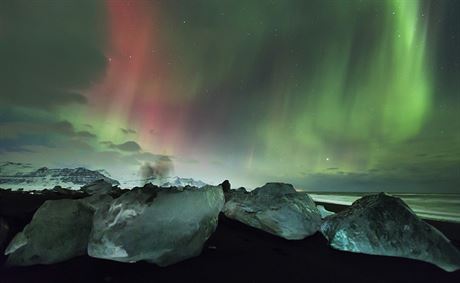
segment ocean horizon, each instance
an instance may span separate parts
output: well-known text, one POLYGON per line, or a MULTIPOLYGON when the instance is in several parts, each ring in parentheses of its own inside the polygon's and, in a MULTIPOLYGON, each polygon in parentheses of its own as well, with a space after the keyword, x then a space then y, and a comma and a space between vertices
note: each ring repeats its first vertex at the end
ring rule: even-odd
MULTIPOLYGON (((456 193, 387 193, 390 195, 399 197, 420 217, 426 219, 450 222, 460 223, 460 194, 456 193)), ((355 201, 365 195, 374 194, 377 192, 310 192, 304 191, 312 197, 315 202, 332 203, 342 205, 350 205, 355 201)))

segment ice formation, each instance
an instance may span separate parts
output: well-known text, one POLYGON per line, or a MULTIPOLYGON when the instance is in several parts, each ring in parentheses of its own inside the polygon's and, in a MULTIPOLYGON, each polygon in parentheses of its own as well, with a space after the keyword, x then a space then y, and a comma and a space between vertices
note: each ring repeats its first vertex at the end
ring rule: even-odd
POLYGON ((64 199, 66 200, 51 200, 47 201, 37 210, 29 224, 25 226, 24 230, 16 235, 5 250, 5 254, 9 256, 6 264, 24 266, 38 264, 51 264, 64 261, 77 256, 85 254, 92 222, 93 210, 81 201, 64 199))
POLYGON ((403 257, 415 259, 432 263, 447 271, 453 271, 460 268, 460 253, 441 232, 422 220, 399 198, 380 193, 373 195, 366 196, 354 202, 352 206, 337 214, 327 217, 321 227, 322 234, 329 240, 329 244, 334 248, 346 251, 379 255, 403 257))
POLYGON ((317 209, 319 210, 322 219, 326 218, 326 217, 334 214, 334 212, 328 210, 322 205, 317 205, 317 209))
POLYGON ((137 188, 127 192, 113 201, 107 206, 98 210, 94 216, 93 227, 88 246, 88 254, 93 257, 101 258, 124 262, 134 262, 143 260, 163 266, 169 265, 200 254, 204 243, 217 228, 218 215, 224 205, 224 197, 221 187, 206 186, 202 188, 187 187, 183 189, 172 188, 164 189, 149 185, 142 188, 137 188))
POLYGON ((313 234, 319 230, 321 222, 321 216, 312 199, 305 193, 297 192, 291 184, 275 183, 268 183, 264 186, 247 193, 243 190, 232 190, 225 205, 223 212, 228 217, 239 221, 248 225, 287 239, 302 239, 313 234))
POLYGON ((111 193, 114 189, 111 183, 108 182, 102 179, 100 179, 93 182, 91 183, 82 187, 81 186, 81 190, 88 194, 92 195, 95 194, 107 194, 111 193))

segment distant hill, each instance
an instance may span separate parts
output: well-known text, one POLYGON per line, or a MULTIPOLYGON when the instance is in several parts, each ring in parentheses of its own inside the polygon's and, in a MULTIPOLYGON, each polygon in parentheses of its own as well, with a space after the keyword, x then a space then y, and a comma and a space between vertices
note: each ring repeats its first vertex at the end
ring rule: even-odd
POLYGON ((5 162, 0 164, 0 188, 22 189, 27 190, 51 188, 58 186, 65 188, 78 189, 84 185, 94 182, 98 180, 103 180, 113 185, 119 185, 119 182, 105 175, 106 171, 104 170, 90 170, 82 167, 74 168, 52 168, 43 167, 36 169, 31 164, 25 163, 5 162))

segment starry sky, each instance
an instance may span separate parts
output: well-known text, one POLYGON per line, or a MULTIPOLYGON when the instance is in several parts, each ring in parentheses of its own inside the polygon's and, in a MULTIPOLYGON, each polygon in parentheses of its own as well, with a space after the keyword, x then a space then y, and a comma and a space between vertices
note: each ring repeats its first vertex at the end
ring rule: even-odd
POLYGON ((28 162, 38 166, 104 168, 116 179, 135 178, 143 164, 169 161, 174 165, 173 175, 191 177, 216 184, 228 178, 234 186, 256 187, 270 181, 292 182, 298 189, 321 191, 460 192, 460 19, 460 1, 378 0, 221 0, 173 0, 39 1, 5 0, 0 3, 0 161, 28 162))

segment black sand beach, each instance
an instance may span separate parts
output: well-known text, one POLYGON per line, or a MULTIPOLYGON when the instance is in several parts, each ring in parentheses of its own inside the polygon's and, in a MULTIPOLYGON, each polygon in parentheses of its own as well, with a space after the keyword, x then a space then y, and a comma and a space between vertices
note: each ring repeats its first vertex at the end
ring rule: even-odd
MULTIPOLYGON (((460 271, 449 273, 431 264, 408 259, 358 254, 337 251, 329 247, 323 236, 319 233, 300 241, 288 241, 247 226, 221 215, 217 230, 207 242, 201 256, 167 267, 158 267, 152 264, 141 262, 133 264, 121 263, 82 256, 60 264, 25 267, 6 267, 2 265, 6 258, 1 256, 0 283, 16 282, 219 282, 309 282, 313 280, 324 282, 460 282, 460 271)), ((26 201, 17 201, 15 207, 9 207, 10 215, 6 217, 12 227, 12 235, 28 222, 31 210, 43 201, 43 197, 36 196, 26 201), (28 212, 26 217, 22 218, 12 215, 11 210, 28 212)), ((433 225, 446 234, 459 247, 460 226, 456 224, 428 221, 433 225)), ((324 204, 327 209, 337 211, 344 209, 341 205, 324 204)), ((5 214, 5 201, 12 202, 3 195, 0 199, 1 212, 5 214)), ((55 199, 63 196, 55 195, 55 199)))

